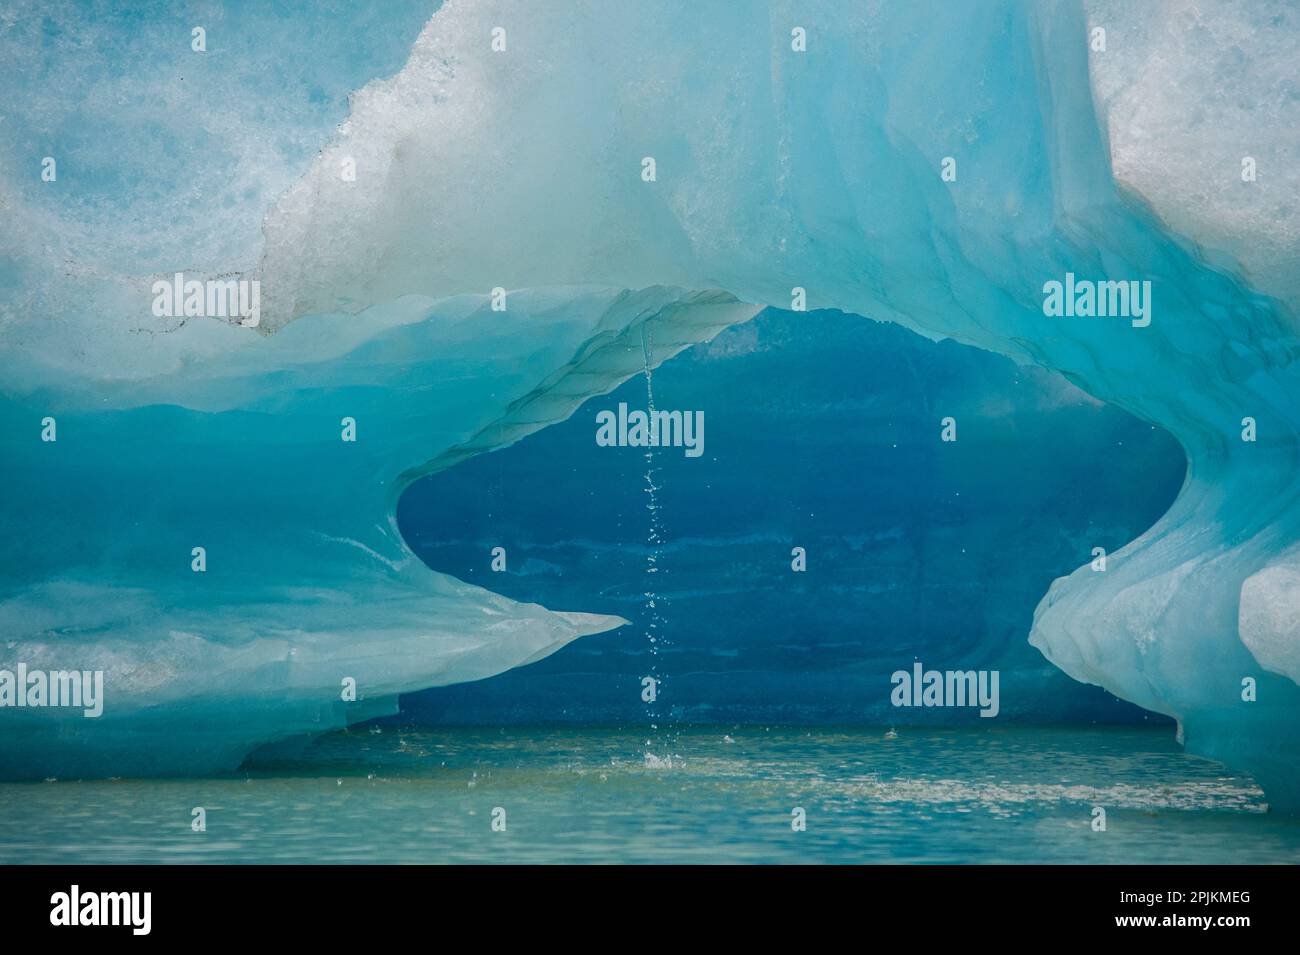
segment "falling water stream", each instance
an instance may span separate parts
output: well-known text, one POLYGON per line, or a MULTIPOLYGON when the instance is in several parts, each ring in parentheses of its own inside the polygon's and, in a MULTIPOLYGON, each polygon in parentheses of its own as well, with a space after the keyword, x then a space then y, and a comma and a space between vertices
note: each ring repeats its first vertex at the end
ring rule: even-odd
MULTIPOLYGON (((646 636, 650 657, 650 698, 646 701, 649 705, 650 735, 646 742, 645 765, 650 768, 668 768, 673 764, 668 740, 662 736, 658 694, 663 685, 659 653, 662 642, 660 609, 663 599, 656 582, 664 537, 658 497, 659 486, 656 482, 660 469, 655 466, 653 447, 647 444, 645 451, 645 488, 648 517, 645 599, 647 616, 646 636), (653 751, 663 747, 662 757, 653 751)), ((653 348, 651 331, 647 325, 642 327, 642 341, 648 417, 652 420, 655 413, 652 362, 653 348)), ((647 688, 643 688, 643 700, 647 688)))

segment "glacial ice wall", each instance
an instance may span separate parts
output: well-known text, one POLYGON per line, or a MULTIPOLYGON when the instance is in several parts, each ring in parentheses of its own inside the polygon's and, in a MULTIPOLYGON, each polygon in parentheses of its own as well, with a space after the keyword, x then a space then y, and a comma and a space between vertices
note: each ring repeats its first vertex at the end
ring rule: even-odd
MULTIPOLYGON (((217 416, 209 459, 246 462, 259 481, 233 470, 220 485, 248 535, 309 525, 399 560, 410 558, 377 507, 358 507, 353 520, 320 517, 354 503, 344 484, 316 499, 321 470, 304 445, 293 467, 257 469, 291 451, 242 438, 245 399, 267 414, 297 408, 285 381, 324 374, 303 413, 337 430, 337 396, 369 397, 377 413, 400 417, 441 378, 404 378, 409 352, 356 383, 341 344, 329 358, 273 342, 332 337, 362 351, 395 333, 382 319, 416 303, 423 319, 400 327, 442 329, 440 302, 509 288, 512 310, 537 295, 553 321, 511 326, 491 311, 412 363, 485 354, 488 330, 517 327, 515 339, 498 338, 514 390, 489 377, 431 415, 443 437, 393 441, 352 484, 358 499, 493 446, 490 424, 502 417, 502 444, 548 423, 637 370, 635 349, 604 348, 639 321, 660 321, 678 346, 806 291, 808 304, 888 320, 1056 370, 1088 393, 1166 429, 1184 446, 1189 474, 1176 503, 1156 525, 1115 555, 1105 575, 1081 569, 1054 584, 1037 611, 1031 642, 1068 674, 1179 720, 1188 748, 1254 771, 1277 804, 1300 803, 1297 608, 1295 244, 1285 189, 1296 142, 1284 62, 1298 30, 1294 8, 1279 3, 1239 20, 1199 11, 1143 33, 1119 6, 1067 2, 770 2, 765 5, 448 3, 427 20, 399 71, 355 91, 342 124, 314 158, 272 137, 280 121, 254 107, 311 65, 301 39, 247 41, 246 55, 270 70, 225 70, 231 59, 190 60, 207 99, 184 99, 179 55, 167 53, 160 81, 143 90, 183 131, 146 154, 167 170, 194 168, 205 115, 227 102, 230 140, 283 147, 275 169, 301 173, 267 209, 268 188, 223 190, 225 183, 114 176, 109 162, 101 203, 72 190, 38 180, 39 158, 60 142, 32 119, 5 128, 0 249, 0 365, 6 390, 6 463, 32 468, 25 487, 47 487, 42 465, 26 465, 43 408, 86 414, 97 457, 64 467, 110 471, 126 447, 106 429, 114 414, 155 435, 162 416, 217 416), (147 314, 149 282, 176 269, 262 282, 262 332, 210 320, 161 322, 147 314), (1178 123, 1200 91, 1222 89, 1185 57, 1159 99, 1149 97, 1131 48, 1168 49, 1171 36, 1210 46, 1233 31, 1232 44, 1260 70, 1242 73, 1217 122, 1178 123), (1151 281, 1152 322, 1044 315, 1042 285, 1070 273, 1093 280, 1151 281), (1160 143, 1134 135, 1134 104, 1157 111, 1165 127, 1197 131, 1190 146, 1201 159, 1195 189, 1177 163, 1162 180, 1147 158, 1160 143), (211 208, 213 233, 263 236, 233 249, 157 211, 181 194, 175 209, 211 208), (569 339, 557 334, 577 285, 605 302, 569 339), (1242 182, 1236 146, 1257 160, 1259 180, 1242 182), (1105 52, 1089 52, 1090 29, 1113 22, 1105 52), (601 374, 568 369, 576 354, 589 356, 601 374), (1259 680, 1258 700, 1242 700, 1244 678, 1259 680), (1258 440, 1240 440, 1244 417, 1255 420, 1258 440), (621 308, 619 289, 651 299, 621 308), (243 139, 241 106, 258 121, 243 139)), ((10 496, 3 521, 33 537, 32 571, 14 542, 6 562, 9 609, 49 631, 58 629, 60 599, 41 589, 83 561, 76 548, 45 541, 10 496)), ((5 79, 35 89, 64 58, 91 55, 74 14, 42 19, 7 9, 1 38, 44 51, 5 79)), ((410 37, 361 23, 377 64, 410 37)), ((302 574, 288 545, 265 556, 279 585, 302 574)), ((185 46, 186 24, 171 19, 155 43, 185 46)), ((112 141, 92 117, 82 154, 112 141)), ((100 540, 96 576, 123 566, 100 540)), ((69 518, 98 528, 106 518, 75 507, 69 518)), ((72 430, 62 428, 57 453, 70 453, 72 430)), ((162 487, 177 511, 186 494, 162 487)))

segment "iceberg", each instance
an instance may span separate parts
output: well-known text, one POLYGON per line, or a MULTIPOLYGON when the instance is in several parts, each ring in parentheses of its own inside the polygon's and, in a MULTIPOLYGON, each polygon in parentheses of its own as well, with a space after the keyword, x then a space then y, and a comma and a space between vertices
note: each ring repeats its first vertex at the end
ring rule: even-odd
MULTIPOLYGON (((351 719, 325 696, 351 674, 388 708, 400 692, 500 673, 621 620, 521 605, 420 567, 394 525, 396 498, 412 480, 506 446, 567 417, 584 401, 771 306, 837 309, 1049 368, 1089 395, 1170 432, 1187 455, 1187 478, 1169 511, 1095 574, 1086 565, 1053 583, 1036 611, 1029 641, 1067 675, 1176 720, 1186 748, 1254 773, 1275 806, 1300 806, 1297 455, 1295 97, 1287 93, 1300 24, 1286 5, 1233 5, 1183 18, 1101 2, 770 3, 639 7, 588 2, 542 7, 448 0, 411 41, 408 7, 365 30, 377 72, 407 43, 404 66, 355 90, 337 129, 249 107, 274 91, 285 37, 243 41, 256 68, 226 73, 196 59, 198 87, 249 110, 251 132, 221 128, 249 187, 176 198, 180 171, 196 169, 203 151, 179 150, 164 180, 71 183, 38 178, 43 122, 48 92, 5 128, 0 326, 4 429, 3 663, 107 670, 105 728, 119 692, 121 749, 150 770, 228 767, 252 744, 288 738, 351 719), (182 269, 204 280, 260 283, 257 327, 213 317, 151 315, 151 284, 182 269), (1045 287, 1073 275, 1092 283, 1150 283, 1142 324, 1089 307, 1048 315, 1045 287), (180 722, 214 738, 201 743, 161 742, 180 722), (183 250, 151 233, 163 208, 183 250), (1264 79, 1234 97, 1246 57, 1264 79), (1188 102, 1208 91, 1212 110, 1187 123, 1188 102), (191 571, 192 548, 205 547, 207 571, 191 571), (57 421, 57 442, 41 441, 44 418, 57 421)), ((87 730, 72 719, 6 733, 3 773, 101 772, 99 742, 75 751, 87 730)), ((46 84, 51 66, 29 51, 9 79, 16 92, 46 84)), ((67 45, 32 27, 47 58, 67 45)), ((132 30, 127 22, 103 39, 104 57, 132 30)), ((182 95, 166 70, 152 96, 182 95)), ((284 70, 331 72, 329 57, 284 70)), ((107 132, 88 120, 83 139, 107 132)))

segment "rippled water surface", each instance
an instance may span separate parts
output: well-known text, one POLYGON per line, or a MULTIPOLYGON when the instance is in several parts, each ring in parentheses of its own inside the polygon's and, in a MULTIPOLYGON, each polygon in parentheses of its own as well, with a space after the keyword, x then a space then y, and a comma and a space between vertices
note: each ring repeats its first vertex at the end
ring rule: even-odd
POLYGON ((1300 819, 1268 812, 1264 796, 1251 780, 1181 751, 1167 730, 1097 729, 903 730, 892 740, 880 729, 841 730, 746 727, 697 727, 655 735, 605 728, 420 729, 362 728, 321 738, 296 762, 257 766, 228 779, 63 781, 0 785, 0 862, 187 862, 869 862, 1227 863, 1300 861, 1300 819), (191 829, 192 809, 206 809, 206 832, 191 829), (807 831, 792 831, 792 809, 806 810, 807 831), (1106 809, 1106 832, 1091 829, 1095 806, 1106 809), (505 832, 492 829, 493 810, 505 809, 505 832))

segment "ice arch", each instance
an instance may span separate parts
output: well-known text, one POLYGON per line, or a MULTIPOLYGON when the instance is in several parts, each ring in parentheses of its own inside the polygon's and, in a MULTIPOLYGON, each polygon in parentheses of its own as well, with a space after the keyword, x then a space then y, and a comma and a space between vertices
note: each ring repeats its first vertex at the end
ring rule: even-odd
MULTIPOLYGON (((1295 626, 1297 387, 1294 303, 1258 294, 1233 272, 1251 251, 1248 227, 1218 235, 1214 268, 1114 180, 1106 130, 1094 107, 1086 16, 1078 4, 817 4, 772 2, 762 11, 707 7, 681 11, 585 4, 529 13, 504 4, 450 4, 431 20, 400 75, 362 91, 348 122, 312 172, 270 213, 262 274, 282 280, 276 295, 279 322, 303 311, 378 301, 406 292, 591 281, 627 288, 664 280, 686 288, 725 288, 744 301, 789 305, 792 287, 806 288, 809 302, 894 321, 1056 369, 1090 393, 1165 427, 1181 441, 1190 462, 1185 488, 1166 517, 1117 555, 1107 575, 1079 572, 1056 583, 1039 608, 1030 640, 1068 673, 1180 720, 1188 747, 1254 770, 1278 803, 1295 801, 1298 757, 1294 722, 1300 654, 1295 626), (1153 283, 1154 321, 1142 329, 1123 319, 1048 318, 1041 309, 1043 283, 1069 274, 1153 283), (342 150, 363 155, 373 174, 354 190, 327 175, 342 150), (507 26, 510 49, 494 53, 487 40, 493 25, 507 26), (1241 699, 1247 676, 1262 685, 1256 703, 1241 699), (806 53, 790 46, 795 25, 808 32, 806 53), (1257 441, 1240 440, 1245 416, 1257 422, 1257 441), (956 181, 940 179, 944 157, 956 159, 956 181), (640 176, 646 156, 655 158, 655 182, 640 176)), ((1259 123, 1241 122, 1259 162, 1282 169, 1294 135, 1262 109, 1259 123)), ((1254 54, 1285 56, 1297 28, 1283 13, 1240 42, 1254 54)), ((1235 164, 1220 171, 1223 191, 1244 187, 1235 164)), ((1125 23, 1116 20, 1110 43, 1123 42, 1125 23)), ((1160 198, 1178 202, 1175 183, 1160 198)))
MULTIPOLYGON (((150 277, 73 260, 40 240, 41 217, 6 185, 3 281, 31 307, 5 310, 6 461, 32 454, 20 431, 42 407, 89 414, 97 462, 110 464, 127 449, 106 430, 114 412, 128 416, 127 433, 157 434, 165 415, 216 415, 225 442, 207 453, 256 466, 266 446, 242 438, 249 416, 291 409, 321 428, 337 394, 373 399, 372 409, 399 417, 431 388, 393 343, 426 328, 440 354, 481 359, 494 313, 457 328, 466 300, 494 288, 531 290, 518 313, 539 321, 495 326, 506 387, 462 391, 436 418, 456 422, 436 443, 393 431, 380 467, 355 477, 371 484, 459 449, 486 450, 482 427, 511 414, 512 427, 539 427, 592 388, 611 388, 630 359, 608 344, 646 320, 663 324, 670 343, 749 317, 762 304, 789 306, 793 287, 807 289, 808 302, 901 323, 1055 369, 1093 395, 1167 428, 1189 459, 1187 483, 1170 512, 1099 575, 1078 572, 1056 582, 1037 612, 1031 641, 1068 673, 1180 720, 1189 748, 1255 771, 1277 805, 1300 803, 1296 705, 1297 430, 1294 304, 1277 264, 1294 258, 1288 220, 1244 201, 1246 224, 1213 234, 1211 259, 1161 224, 1182 199, 1175 187, 1153 198, 1154 212, 1116 185, 1107 130, 1095 110, 1086 13, 1077 3, 771 3, 765 6, 449 3, 429 20, 399 74, 361 88, 337 137, 264 217, 264 249, 256 268, 214 256, 191 266, 214 276, 234 269, 263 283, 265 339, 209 321, 150 329, 139 316, 150 277), (1040 309, 1042 284, 1071 272, 1093 279, 1150 280, 1155 313, 1146 329, 1115 319, 1048 319, 1040 309), (560 403, 534 391, 578 354, 580 367, 554 381, 571 391, 560 403), (356 350, 387 357, 357 382, 344 358, 356 350), (1250 230, 1268 229, 1271 258, 1252 269, 1250 230), (574 301, 592 306, 572 328, 562 317, 574 301), (1259 700, 1242 702, 1240 681, 1258 677, 1259 700), (1240 441, 1241 418, 1257 421, 1258 441, 1240 441), (793 27, 807 31, 807 51, 791 49, 793 27), (503 53, 489 43, 496 25, 510 38, 503 53), (956 181, 939 178, 944 158, 955 159, 956 181), (356 181, 338 176, 343 159, 356 161, 356 181), (644 158, 655 158, 656 181, 642 180, 644 158)), ((48 588, 74 565, 112 564, 109 540, 94 560, 51 543, 30 568, 18 543, 6 551, 7 613, 30 622, 68 598, 48 588)), ((268 494, 316 475, 306 451, 290 468, 265 474, 229 503, 245 533, 258 532, 268 494)), ((1263 168, 1281 168, 1294 145, 1275 113, 1235 124, 1263 168)), ((1280 62, 1297 29, 1287 10, 1245 19, 1257 32, 1239 43, 1280 62)), ((328 516, 351 503, 345 484, 319 500, 315 519, 380 556, 383 530, 328 516)), ((74 624, 59 613, 17 643, 30 649, 53 627, 92 640, 103 615, 74 624)), ((284 734, 272 717, 244 737, 284 734)), ((546 620, 543 646, 573 624, 546 620)), ((293 516, 310 495, 279 495, 293 516)), ((330 560, 318 583, 355 566, 330 560)), ((47 485, 40 467, 26 475, 33 494, 47 485)), ((5 524, 24 527, 12 501, 5 524)), ((1122 16, 1098 3, 1092 18, 1122 16)), ((1232 166, 1223 189, 1243 186, 1232 166)))

